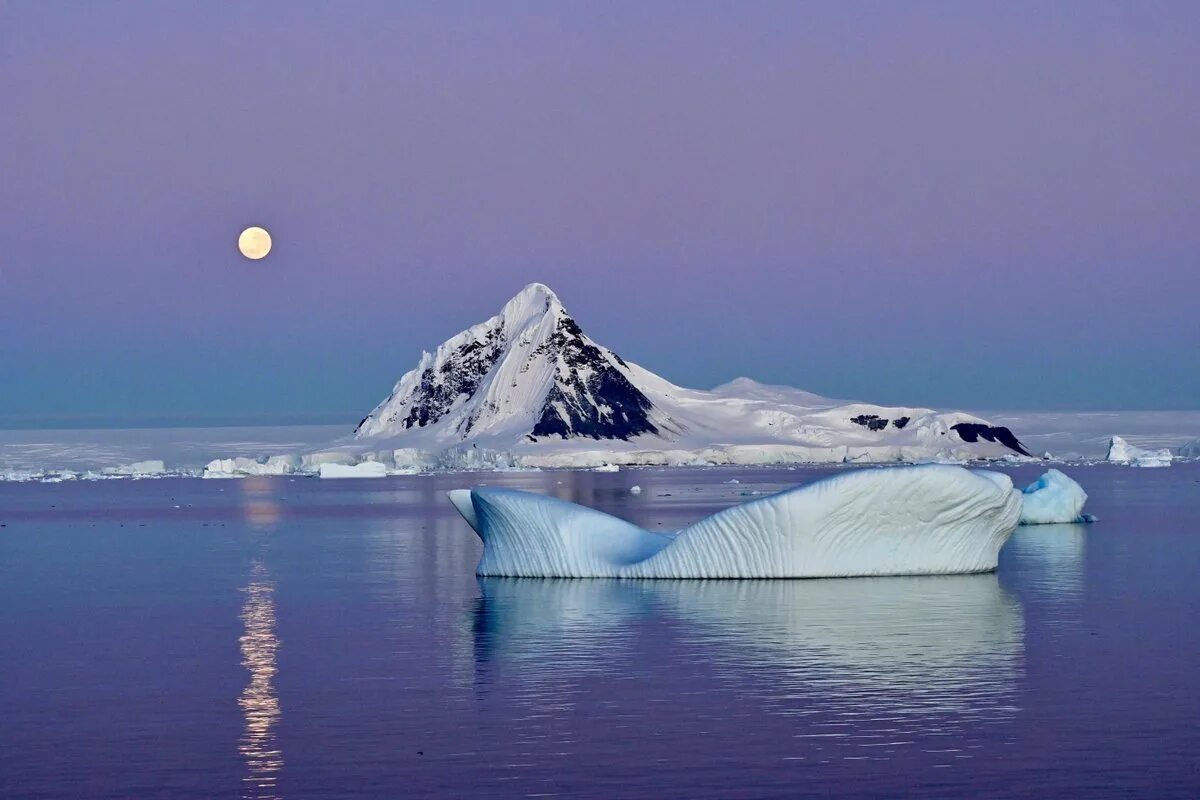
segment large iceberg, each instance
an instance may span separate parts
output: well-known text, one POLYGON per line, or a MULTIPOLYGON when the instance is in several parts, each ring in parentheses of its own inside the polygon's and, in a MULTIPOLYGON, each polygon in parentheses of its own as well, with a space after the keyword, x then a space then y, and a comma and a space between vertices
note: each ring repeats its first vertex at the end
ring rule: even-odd
POLYGON ((1127 464, 1137 467, 1169 467, 1174 457, 1168 447, 1155 450, 1147 450, 1134 446, 1121 437, 1115 435, 1111 437, 1106 460, 1110 462, 1127 464))
POLYGON ((498 487, 451 491, 450 500, 483 541, 483 554, 476 571, 479 576, 601 578, 799 578, 971 573, 995 570, 999 551, 1018 523, 1023 501, 1006 475, 943 464, 851 471, 720 511, 673 534, 651 532, 603 512, 550 497, 498 487))
POLYGON ((1088 495, 1078 483, 1057 469, 1050 469, 1037 480, 1023 489, 1023 499, 1020 521, 1021 525, 1085 522, 1095 521, 1090 515, 1083 515, 1082 511, 1088 495))

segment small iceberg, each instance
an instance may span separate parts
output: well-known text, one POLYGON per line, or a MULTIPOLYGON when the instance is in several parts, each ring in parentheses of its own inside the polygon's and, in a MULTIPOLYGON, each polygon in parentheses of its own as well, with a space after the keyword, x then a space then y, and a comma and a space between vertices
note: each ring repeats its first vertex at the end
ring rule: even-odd
POLYGON ((1078 483, 1057 469, 1050 469, 1037 480, 1026 487, 1023 491, 1020 525, 1090 522, 1096 521, 1093 516, 1081 514, 1088 495, 1078 483))
POLYGON ((620 578, 800 578, 973 573, 995 570, 999 551, 1018 523, 1023 498, 1006 475, 956 466, 924 465, 861 470, 843 473, 720 511, 673 534, 651 532, 606 513, 551 497, 505 488, 481 488, 451 491, 448 497, 485 545, 475 574, 495 577, 620 578))
POLYGON ((1137 467, 1170 467, 1174 456, 1169 449, 1148 450, 1137 447, 1129 443, 1121 437, 1115 435, 1110 438, 1109 449, 1105 459, 1110 462, 1126 464, 1137 467))
POLYGON ((230 478, 260 476, 281 476, 291 474, 296 471, 299 461, 298 457, 285 455, 274 455, 262 461, 246 457, 215 459, 207 463, 202 474, 202 478, 230 478))

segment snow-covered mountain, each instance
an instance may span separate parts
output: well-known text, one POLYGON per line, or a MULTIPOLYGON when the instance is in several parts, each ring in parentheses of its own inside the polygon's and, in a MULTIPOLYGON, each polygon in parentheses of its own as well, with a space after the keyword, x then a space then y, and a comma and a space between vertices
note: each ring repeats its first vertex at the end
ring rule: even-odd
POLYGON ((389 396, 362 420, 351 443, 315 457, 333 459, 352 454, 413 466, 434 462, 484 466, 497 462, 534 466, 584 466, 608 463, 770 463, 824 461, 905 461, 986 458, 1028 454, 1011 431, 969 414, 836 401, 789 387, 767 386, 743 377, 709 391, 681 388, 589 339, 548 286, 535 283, 524 288, 496 316, 449 339, 400 379, 389 396))
POLYGON ((486 437, 548 437, 628 440, 641 435, 669 436, 680 432, 678 426, 635 385, 629 365, 616 354, 590 340, 568 314, 555 294, 546 286, 534 282, 507 303, 498 315, 451 338, 431 353, 424 353, 418 367, 402 376, 390 396, 360 423, 355 435, 360 438, 423 432, 432 434, 423 438, 447 444, 486 437))

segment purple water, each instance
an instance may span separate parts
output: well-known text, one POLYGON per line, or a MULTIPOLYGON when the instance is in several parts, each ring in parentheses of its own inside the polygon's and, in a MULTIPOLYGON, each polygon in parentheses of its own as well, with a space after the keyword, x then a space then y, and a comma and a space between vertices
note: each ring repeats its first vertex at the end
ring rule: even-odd
MULTIPOLYGON (((1200 630, 1200 465, 1153 470, 1108 467, 1068 468, 1089 492, 1096 525, 1019 528, 994 575, 773 582, 477 580, 472 574, 480 545, 443 498, 444 490, 483 481, 555 493, 629 518, 647 527, 676 527, 758 491, 771 491, 825 474, 829 470, 670 470, 423 477, 352 481, 288 479, 127 481, 0 485, 0 792, 14 798, 157 797, 898 797, 1196 797, 1200 790, 1200 630)), ((1021 484, 1036 477, 1038 469, 1011 470, 1021 484)))

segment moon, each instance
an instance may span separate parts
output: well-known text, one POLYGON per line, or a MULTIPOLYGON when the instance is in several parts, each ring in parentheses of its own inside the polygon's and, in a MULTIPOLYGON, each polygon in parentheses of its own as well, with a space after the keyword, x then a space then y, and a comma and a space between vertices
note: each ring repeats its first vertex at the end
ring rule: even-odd
POLYGON ((263 258, 271 251, 272 241, 270 234, 263 227, 253 226, 243 230, 238 239, 238 248, 245 257, 252 260, 259 260, 263 258))

